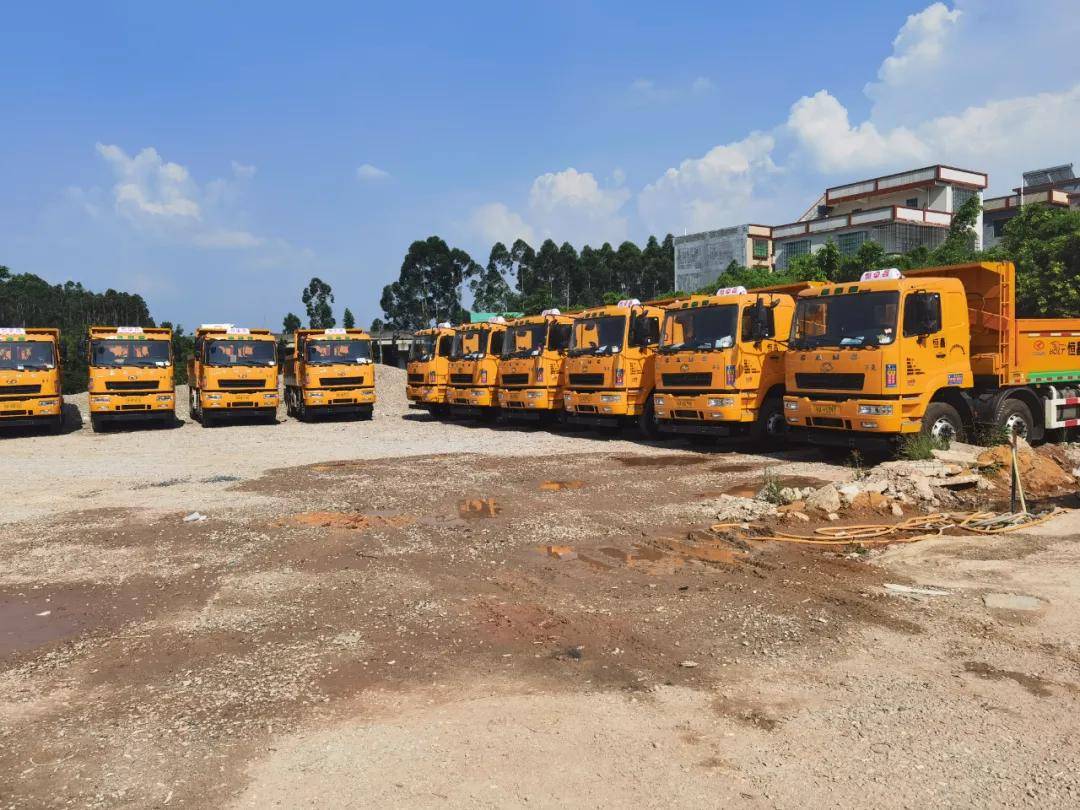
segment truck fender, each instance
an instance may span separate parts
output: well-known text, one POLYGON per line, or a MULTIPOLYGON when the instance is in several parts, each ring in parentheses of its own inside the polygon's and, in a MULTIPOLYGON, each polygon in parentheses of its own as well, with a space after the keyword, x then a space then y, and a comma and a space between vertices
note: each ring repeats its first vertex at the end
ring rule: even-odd
POLYGON ((975 401, 968 392, 958 388, 946 387, 937 390, 928 402, 944 402, 956 409, 969 431, 974 428, 977 418, 977 406, 975 401))
POLYGON ((1034 441, 1042 440, 1045 430, 1045 409, 1043 401, 1034 389, 1024 386, 1011 388, 1005 388, 987 392, 979 396, 976 400, 976 416, 978 421, 988 425, 992 424, 998 408, 1003 401, 1014 398, 1019 400, 1027 406, 1035 421, 1035 435, 1030 438, 1034 441))

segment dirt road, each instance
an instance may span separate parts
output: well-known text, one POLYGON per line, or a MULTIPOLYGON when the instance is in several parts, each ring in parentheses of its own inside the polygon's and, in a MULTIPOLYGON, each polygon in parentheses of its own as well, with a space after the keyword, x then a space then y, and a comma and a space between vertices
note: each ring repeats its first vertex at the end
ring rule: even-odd
POLYGON ((984 540, 945 538, 866 555, 769 544, 741 547, 707 533, 722 494, 752 491, 770 474, 806 481, 838 479, 847 473, 800 451, 771 457, 579 435, 439 424, 415 417, 387 385, 374 422, 230 427, 6 438, 0 448, 12 470, 0 530, 0 807, 265 807, 746 806, 1064 806, 1078 802, 1080 663, 1077 602, 1080 520, 1074 513, 1021 535, 984 540), (900 592, 899 584, 936 594, 900 592), (183 522, 195 510, 207 520, 183 522))

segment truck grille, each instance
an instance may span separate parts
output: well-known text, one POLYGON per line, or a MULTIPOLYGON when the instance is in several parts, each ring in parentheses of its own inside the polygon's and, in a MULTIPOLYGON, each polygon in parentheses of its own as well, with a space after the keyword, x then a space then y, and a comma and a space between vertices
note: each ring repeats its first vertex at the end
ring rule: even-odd
POLYGON ((473 377, 472 373, 457 373, 450 375, 451 383, 458 384, 468 385, 472 383, 473 377))
POLYGON ((692 372, 690 373, 666 373, 662 374, 662 382, 665 387, 673 386, 676 387, 694 387, 705 388, 711 385, 712 381, 712 374, 709 372, 692 372))
POLYGON ((813 389, 859 391, 863 390, 865 374, 860 373, 795 373, 797 389, 813 389))
POLYGON ((262 380, 232 379, 220 379, 217 386, 223 389, 257 389, 274 387, 262 380))
POLYGON ((40 393, 41 385, 28 384, 30 385, 14 385, 0 386, 0 396, 7 395, 23 395, 40 393))
POLYGON ((422 384, 424 381, 424 376, 421 372, 421 374, 408 374, 408 382, 414 384, 422 384))
POLYGON ((697 420, 701 419, 701 413, 695 410, 677 410, 679 409, 673 411, 674 418, 679 419, 684 419, 697 420))
POLYGON ((342 386, 354 386, 363 384, 363 377, 359 376, 347 377, 323 378, 320 379, 320 384, 325 387, 342 386))
POLYGON ((157 390, 160 385, 157 380, 113 381, 109 380, 104 384, 107 390, 123 391, 144 390, 157 390))
POLYGON ((569 383, 573 386, 601 386, 604 382, 604 375, 601 373, 578 373, 569 375, 569 383))
POLYGON ((507 386, 516 385, 526 385, 528 382, 528 373, 513 373, 511 374, 503 374, 502 379, 502 383, 507 386))

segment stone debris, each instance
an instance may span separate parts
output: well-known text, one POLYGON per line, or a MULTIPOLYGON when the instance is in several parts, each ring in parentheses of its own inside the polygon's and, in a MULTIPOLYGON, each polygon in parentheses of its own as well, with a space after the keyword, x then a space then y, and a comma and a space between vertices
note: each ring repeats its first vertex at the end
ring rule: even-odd
POLYGON ((983 600, 985 606, 990 609, 1028 612, 1041 610, 1044 605, 1043 601, 1035 597, 1021 594, 1003 593, 989 593, 984 595, 983 600))

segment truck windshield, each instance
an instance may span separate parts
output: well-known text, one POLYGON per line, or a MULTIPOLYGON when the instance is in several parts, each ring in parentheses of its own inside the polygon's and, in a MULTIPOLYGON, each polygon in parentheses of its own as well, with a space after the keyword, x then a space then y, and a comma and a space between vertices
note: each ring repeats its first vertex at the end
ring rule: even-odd
POLYGON ((464 359, 476 359, 485 355, 488 345, 489 329, 474 329, 466 331, 460 331, 455 334, 451 355, 451 359, 459 360, 464 359))
POLYGON ((159 340, 104 339, 91 341, 90 362, 93 367, 113 367, 126 366, 149 367, 168 364, 170 360, 170 345, 168 341, 159 340))
POLYGON ((548 323, 538 323, 513 327, 507 330, 503 350, 502 357, 522 357, 538 355, 542 352, 545 345, 548 327, 548 323))
POLYGON ((323 365, 364 363, 370 361, 371 357, 370 340, 321 340, 308 342, 306 352, 306 362, 311 365, 323 365))
POLYGON ((711 351, 732 346, 734 342, 738 320, 738 305, 734 304, 720 305, 670 311, 665 315, 659 352, 673 352, 683 350, 711 351))
POLYGON ((575 356, 587 354, 614 354, 621 351, 624 345, 627 317, 619 314, 618 316, 604 316, 582 319, 575 322, 571 344, 568 354, 575 356))
POLYGON ((899 293, 895 291, 883 291, 846 294, 841 296, 803 298, 798 301, 793 321, 789 347, 797 349, 807 349, 820 346, 843 347, 880 346, 894 342, 898 310, 899 293))
POLYGON ((18 342, 0 342, 0 369, 9 370, 20 370, 27 369, 34 370, 51 369, 55 367, 55 363, 53 343, 42 341, 22 341, 18 342))
POLYGON ((433 359, 435 350, 435 338, 432 334, 425 336, 418 336, 414 338, 410 346, 409 361, 426 362, 433 359))
POLYGON ((276 362, 275 344, 270 341, 214 340, 207 343, 206 354, 206 364, 213 366, 273 366, 276 362))

